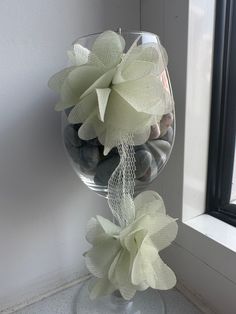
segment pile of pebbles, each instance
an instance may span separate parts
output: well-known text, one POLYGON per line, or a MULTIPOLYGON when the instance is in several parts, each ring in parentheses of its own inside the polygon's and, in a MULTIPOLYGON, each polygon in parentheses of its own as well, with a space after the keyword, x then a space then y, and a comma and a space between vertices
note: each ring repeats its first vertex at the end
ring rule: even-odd
MULTIPOLYGON (((69 155, 74 163, 78 165, 82 175, 92 177, 95 184, 102 186, 107 186, 109 178, 119 163, 120 159, 117 148, 112 149, 107 156, 103 156, 103 148, 104 148, 97 138, 87 141, 81 140, 78 136, 78 130, 82 124, 68 124, 64 130, 64 143, 69 155)), ((161 118, 160 125, 152 125, 149 139, 145 144, 141 145, 135 146, 136 173, 136 181, 149 183, 154 179, 165 162, 170 152, 174 134, 172 125, 173 125, 173 113, 168 113, 161 118)))

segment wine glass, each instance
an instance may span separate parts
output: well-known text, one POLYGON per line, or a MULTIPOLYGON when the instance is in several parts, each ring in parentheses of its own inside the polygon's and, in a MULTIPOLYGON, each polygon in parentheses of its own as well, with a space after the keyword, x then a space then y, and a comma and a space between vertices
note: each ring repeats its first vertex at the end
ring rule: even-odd
MULTIPOLYGON (((98 194, 107 197, 107 192, 108 182, 112 173, 118 165, 120 160, 117 148, 113 148, 108 155, 104 156, 103 151, 104 147, 97 138, 86 141, 79 138, 78 133, 81 124, 70 124, 67 119, 70 109, 67 109, 62 115, 62 135, 68 157, 75 171, 82 181, 92 190, 98 194)), ((171 111, 163 115, 158 123, 154 124, 150 127, 150 136, 146 142, 135 146, 135 164, 136 168, 135 195, 146 189, 151 182, 157 177, 164 168, 170 156, 174 142, 175 134, 175 112, 174 107, 171 111)), ((139 44, 148 43, 157 43, 161 50, 161 45, 158 36, 154 34, 146 32, 121 32, 126 42, 126 52, 137 38, 140 37, 139 44)), ((90 50, 93 43, 100 33, 82 37, 76 40, 73 45, 79 44, 90 50)), ((167 68, 165 67, 161 76, 161 80, 163 87, 169 94, 173 101, 172 91, 167 68)))
MULTIPOLYGON (((92 190, 102 196, 107 197, 108 189, 108 182, 113 172, 119 164, 120 158, 116 146, 105 156, 103 153, 104 147, 97 138, 86 140, 79 138, 78 134, 81 124, 70 124, 67 118, 70 112, 69 108, 62 113, 62 133, 64 145, 70 162, 73 168, 82 181, 92 190)), ((150 126, 150 134, 147 140, 143 143, 134 146, 135 154, 135 195, 146 189, 151 182, 158 176, 165 166, 170 156, 174 142, 175 134, 175 113, 173 105, 171 110, 159 118, 158 122, 150 126)), ((134 298, 130 301, 125 301, 117 291, 111 295, 91 301, 88 295, 88 288, 91 283, 91 280, 84 283, 79 292, 76 307, 77 313, 100 313, 104 314, 117 313, 150 313, 165 313, 165 306, 160 293, 157 291, 149 289, 144 292, 137 292, 134 298)), ((138 40, 137 45, 155 43, 160 51, 160 56, 164 51, 157 35, 151 33, 138 31, 134 32, 122 31, 117 31, 122 35, 126 43, 126 47, 124 53, 126 53, 133 43, 138 40)), ((160 76, 163 87, 173 102, 173 96, 168 71, 165 65, 160 76)), ((100 33, 81 37, 74 42, 73 45, 79 44, 90 50, 94 42, 100 33)))

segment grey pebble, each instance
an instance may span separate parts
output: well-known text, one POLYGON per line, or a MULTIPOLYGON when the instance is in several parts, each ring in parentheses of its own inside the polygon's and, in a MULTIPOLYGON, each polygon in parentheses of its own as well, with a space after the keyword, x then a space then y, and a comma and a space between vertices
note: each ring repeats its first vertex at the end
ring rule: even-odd
POLYGON ((70 141, 65 141, 65 146, 69 155, 73 161, 74 162, 79 165, 82 171, 83 172, 87 173, 94 174, 96 168, 100 160, 100 154, 99 150, 97 146, 87 145, 83 144, 82 146, 76 146, 72 145, 70 141))
POLYGON ((103 145, 99 142, 98 138, 95 138, 87 141, 86 140, 87 144, 94 146, 101 146, 103 145))
POLYGON ((67 146, 69 144, 75 147, 79 147, 82 146, 82 140, 79 138, 78 133, 76 129, 74 129, 73 125, 70 124, 66 126, 64 130, 64 141, 67 146))
POLYGON ((161 140, 164 140, 170 143, 171 144, 173 142, 174 132, 172 127, 169 127, 167 130, 167 131, 164 136, 160 137, 161 140))
POLYGON ((65 141, 65 146, 67 151, 69 155, 73 161, 74 162, 78 164, 80 163, 79 151, 79 147, 75 147, 73 146, 69 143, 66 143, 65 141))
MULTIPOLYGON (((106 186, 113 172, 116 168, 120 162, 120 158, 118 154, 116 154, 108 158, 107 158, 103 160, 98 164, 95 175, 94 180, 96 184, 106 186)), ((136 164, 135 162, 136 169, 135 174, 137 179, 141 178, 142 177, 146 174, 152 163, 152 156, 150 152, 146 150, 142 149, 135 152, 135 158, 136 164)))
POLYGON ((142 177, 138 178, 139 181, 145 182, 149 182, 151 178, 152 170, 152 169, 150 166, 146 172, 142 177))
POLYGON ((149 147, 153 157, 155 160, 156 164, 159 170, 161 167, 165 162, 167 158, 167 156, 165 152, 160 148, 158 146, 158 141, 160 140, 154 140, 156 141, 152 141, 148 142, 149 147))
POLYGON ((118 165, 120 160, 120 159, 119 155, 115 155, 110 158, 107 158, 99 163, 97 167, 96 172, 94 179, 94 182, 99 185, 106 186, 111 176, 111 175, 118 165))
POLYGON ((136 164, 135 162, 136 169, 135 174, 137 179, 138 179, 144 176, 147 171, 150 167, 152 162, 152 156, 150 152, 146 150, 138 150, 137 152, 136 150, 135 156, 136 164))
POLYGON ((152 125, 151 128, 149 139, 149 140, 153 140, 158 138, 160 135, 160 128, 158 124, 154 124, 156 125, 152 125))
POLYGON ((69 116, 70 112, 71 111, 73 107, 71 107, 64 110, 64 111, 67 117, 69 116))
POLYGON ((82 125, 82 123, 77 123, 79 124, 73 124, 73 128, 78 132, 79 129, 82 125))
POLYGON ((154 142, 156 147, 158 148, 167 155, 168 155, 171 149, 171 146, 169 142, 162 140, 157 140, 154 142))
POLYGON ((91 172, 95 173, 95 171, 100 160, 100 155, 99 150, 97 146, 87 145, 83 145, 85 146, 80 147, 79 152, 79 164, 81 167, 82 171, 86 172, 87 173, 91 173, 91 172))
POLYGON ((138 145, 134 146, 135 153, 136 152, 140 150, 144 150, 149 151, 148 145, 146 144, 141 144, 143 145, 138 145))
POLYGON ((104 146, 102 146, 100 147, 101 151, 101 160, 105 160, 110 158, 116 155, 116 156, 120 156, 119 155, 117 147, 112 148, 108 154, 106 155, 103 154, 104 150, 104 146))
POLYGON ((173 113, 169 113, 164 115, 163 115, 161 120, 160 123, 160 131, 161 133, 160 132, 161 137, 165 135, 168 129, 173 123, 174 118, 173 113))

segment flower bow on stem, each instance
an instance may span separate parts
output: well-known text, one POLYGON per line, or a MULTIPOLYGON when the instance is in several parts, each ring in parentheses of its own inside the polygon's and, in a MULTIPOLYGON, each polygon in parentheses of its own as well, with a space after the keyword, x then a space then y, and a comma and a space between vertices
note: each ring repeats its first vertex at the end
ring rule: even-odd
POLYGON ((92 274, 97 278, 95 285, 91 288, 90 297, 93 299, 99 296, 109 294, 118 289, 124 298, 128 300, 134 296, 137 290, 144 290, 150 287, 163 290, 172 288, 176 284, 176 279, 173 272, 162 260, 159 254, 160 251, 169 246, 176 236, 178 227, 177 226, 176 220, 167 215, 162 198, 155 191, 146 191, 138 195, 134 200, 136 213, 134 221, 122 230, 119 226, 100 216, 91 219, 88 224, 87 241, 92 244, 92 248, 85 254, 87 267, 92 274))

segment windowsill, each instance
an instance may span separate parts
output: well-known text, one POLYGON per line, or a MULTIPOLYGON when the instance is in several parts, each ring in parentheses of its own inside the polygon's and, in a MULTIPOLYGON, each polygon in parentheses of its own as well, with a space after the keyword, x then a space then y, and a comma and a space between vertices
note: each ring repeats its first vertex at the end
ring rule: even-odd
MULTIPOLYGON (((42 297, 39 301, 21 309, 13 313, 16 314, 31 314, 36 313, 41 314, 48 313, 52 314, 61 313, 73 314, 75 311, 76 303, 81 285, 81 284, 72 286, 55 294, 51 293, 49 297, 45 298, 42 297)), ((178 314, 188 313, 197 314, 203 313, 180 292, 176 289, 172 289, 170 290, 161 292, 161 295, 164 300, 166 308, 166 313, 169 314, 173 313, 178 314)), ((142 293, 148 294, 152 292, 148 290, 142 293)))
POLYGON ((183 222, 185 223, 185 224, 203 234, 207 237, 214 240, 215 241, 234 252, 236 252, 236 228, 218 219, 206 214, 203 214, 183 222))

